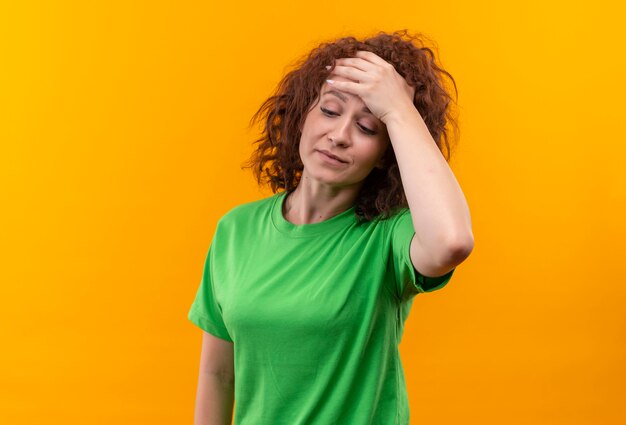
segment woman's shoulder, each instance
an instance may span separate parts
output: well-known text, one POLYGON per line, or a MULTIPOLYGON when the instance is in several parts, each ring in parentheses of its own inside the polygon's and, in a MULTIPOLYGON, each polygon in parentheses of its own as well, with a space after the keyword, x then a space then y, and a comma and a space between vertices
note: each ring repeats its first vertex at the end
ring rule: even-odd
POLYGON ((270 213, 271 210, 274 203, 281 193, 278 193, 273 195, 260 199, 243 203, 235 206, 222 215, 218 222, 218 225, 223 225, 237 223, 244 221, 254 220, 270 213))

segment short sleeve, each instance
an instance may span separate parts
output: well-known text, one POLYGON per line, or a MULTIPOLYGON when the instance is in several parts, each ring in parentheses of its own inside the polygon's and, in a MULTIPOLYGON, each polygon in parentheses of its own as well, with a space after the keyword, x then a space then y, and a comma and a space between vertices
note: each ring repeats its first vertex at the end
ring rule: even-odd
POLYGON ((409 209, 405 209, 396 215, 390 218, 391 248, 392 261, 396 280, 396 292, 401 299, 407 299, 419 293, 432 292, 445 286, 451 278, 456 269, 453 269, 441 276, 431 277, 424 276, 415 269, 410 258, 410 245, 415 233, 409 209))
POLYGON ((222 311, 220 306, 216 299, 215 293, 214 282, 212 276, 213 248, 212 244, 206 257, 201 281, 196 293, 195 299, 188 313, 188 319, 205 331, 215 336, 228 341, 234 342, 228 332, 222 317, 222 311))

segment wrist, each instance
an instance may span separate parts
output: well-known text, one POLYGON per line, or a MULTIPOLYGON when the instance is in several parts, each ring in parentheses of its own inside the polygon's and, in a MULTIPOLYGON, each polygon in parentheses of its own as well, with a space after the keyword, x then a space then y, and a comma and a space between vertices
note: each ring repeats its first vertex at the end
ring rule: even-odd
POLYGON ((418 110, 417 110, 412 103, 409 107, 403 108, 388 114, 385 118, 384 122, 387 128, 388 133, 393 132, 397 129, 399 130, 408 127, 414 127, 427 128, 418 110))

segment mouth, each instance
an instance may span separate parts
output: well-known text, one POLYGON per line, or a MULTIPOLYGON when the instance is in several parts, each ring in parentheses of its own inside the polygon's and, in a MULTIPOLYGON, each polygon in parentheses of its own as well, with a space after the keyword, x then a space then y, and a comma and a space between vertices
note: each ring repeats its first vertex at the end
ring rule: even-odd
POLYGON ((333 154, 326 150, 316 150, 320 153, 325 157, 336 162, 344 164, 348 162, 339 157, 333 154))

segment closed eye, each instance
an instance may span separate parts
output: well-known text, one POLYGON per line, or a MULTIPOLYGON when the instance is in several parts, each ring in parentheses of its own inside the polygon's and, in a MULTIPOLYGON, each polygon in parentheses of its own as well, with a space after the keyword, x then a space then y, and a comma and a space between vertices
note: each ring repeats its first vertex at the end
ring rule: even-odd
MULTIPOLYGON (((359 128, 366 134, 371 135, 375 135, 376 131, 370 129, 361 125, 362 124, 358 124, 359 128)), ((322 107, 320 107, 320 109, 325 115, 330 116, 338 116, 339 114, 322 107)))
POLYGON ((320 107, 321 111, 326 115, 331 116, 337 116, 338 114, 334 112, 329 110, 322 107, 320 107))
POLYGON ((371 135, 375 135, 376 133, 376 132, 365 127, 359 124, 359 126, 366 134, 371 135))

